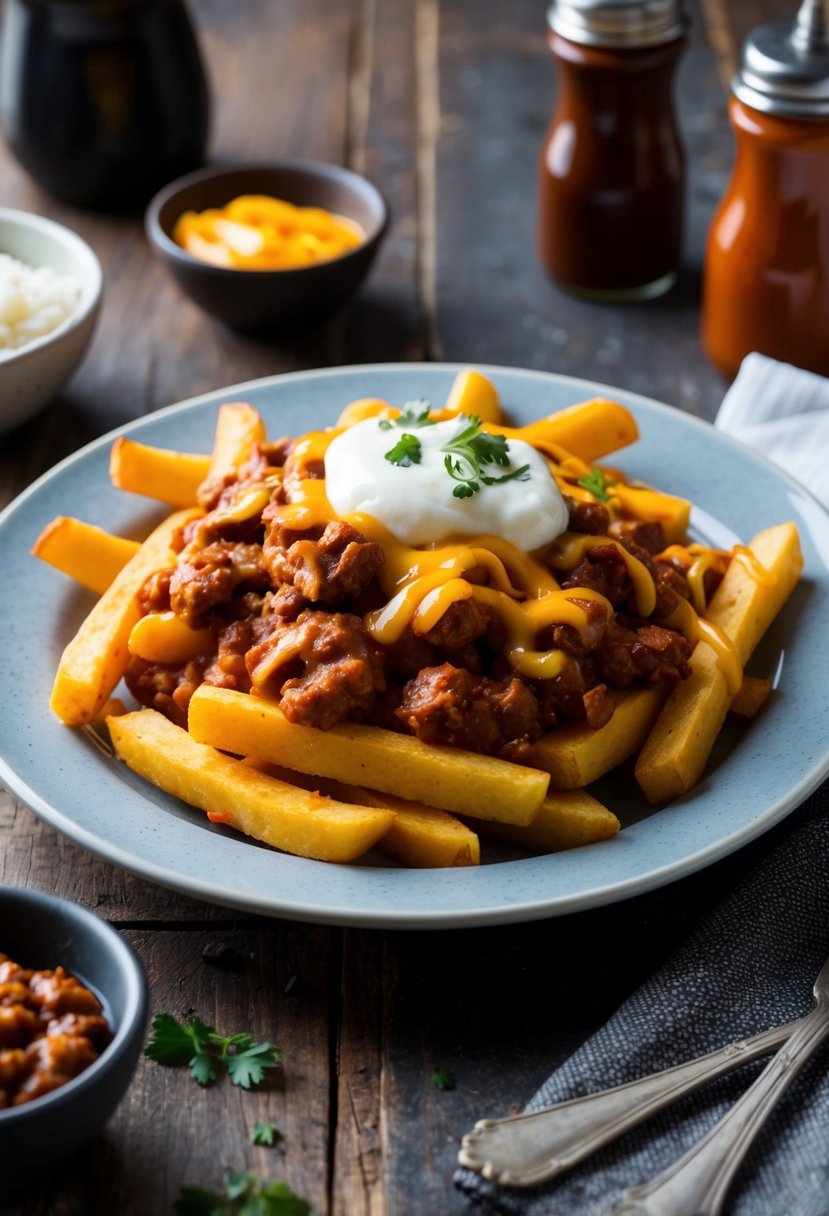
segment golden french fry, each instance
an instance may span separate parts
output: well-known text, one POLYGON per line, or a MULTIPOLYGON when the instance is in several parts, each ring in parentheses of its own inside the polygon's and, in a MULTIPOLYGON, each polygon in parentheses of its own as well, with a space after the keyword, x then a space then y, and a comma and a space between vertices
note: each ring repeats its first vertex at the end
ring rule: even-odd
POLYGON ((529 823, 539 808, 549 784, 549 774, 483 755, 424 744, 415 738, 362 724, 344 723, 325 731, 288 722, 276 704, 247 694, 201 684, 189 704, 189 731, 196 740, 233 752, 319 776, 331 777, 352 785, 370 784, 372 789, 390 793, 404 792, 412 799, 441 809, 523 824, 529 823))
POLYGON ((177 507, 195 506, 198 487, 207 476, 210 465, 210 456, 180 452, 148 446, 120 436, 113 444, 110 459, 110 476, 113 485, 120 489, 156 499, 177 507))
POLYGON ((105 724, 108 718, 121 716, 127 713, 126 707, 121 699, 112 697, 108 699, 101 708, 96 717, 93 721, 92 725, 96 726, 105 724))
POLYGON ((604 456, 636 441, 639 436, 638 427, 631 413, 622 405, 607 399, 598 398, 566 408, 518 429, 485 424, 483 429, 500 432, 509 437, 523 440, 543 450, 547 445, 563 449, 589 464, 604 456))
POLYGON ((620 823, 615 815, 584 790, 551 792, 544 800, 534 820, 526 826, 486 821, 465 816, 465 821, 477 832, 536 852, 555 852, 602 841, 615 835, 620 829, 620 823))
POLYGON ((395 817, 387 832, 377 843, 380 849, 413 868, 436 868, 478 865, 480 860, 480 845, 476 834, 448 812, 419 803, 409 801, 390 794, 380 794, 372 790, 333 782, 328 787, 333 795, 346 801, 368 806, 387 807, 395 811, 395 817))
POLYGON ((115 752, 131 769, 166 792, 207 812, 212 822, 225 824, 286 852, 319 860, 346 862, 355 860, 386 833, 394 817, 393 811, 347 804, 289 785, 194 741, 186 732, 152 709, 145 709, 107 720, 115 752))
MULTIPOLYGON (((692 675, 674 688, 640 754, 636 767, 636 778, 648 798, 654 804, 666 803, 692 787, 702 774, 732 698, 713 649, 699 641, 690 659, 692 675)), ((798 534, 794 524, 786 523, 767 529, 753 538, 749 549, 764 570, 752 572, 751 566, 735 556, 708 607, 706 616, 726 633, 734 644, 740 663, 744 666, 761 637, 797 583, 803 564, 798 534)))
POLYGON ((339 416, 336 423, 336 427, 349 427, 370 418, 378 418, 391 419, 398 416, 400 411, 381 398, 364 398, 355 400, 345 407, 339 416))
POLYGON ((32 555, 73 578, 82 585, 99 595, 104 592, 116 576, 138 551, 140 546, 137 542, 113 535, 95 526, 70 517, 56 517, 44 529, 37 538, 31 550, 32 555))
POLYGON ((178 529, 199 513, 193 510, 176 512, 158 526, 119 573, 95 605, 62 655, 53 687, 50 704, 53 712, 67 724, 76 725, 94 720, 125 671, 129 657, 128 644, 130 633, 140 615, 137 596, 146 579, 156 571, 172 564, 175 556, 171 549, 171 543, 178 529))
POLYGON ((667 695, 666 691, 654 687, 626 690, 611 690, 610 695, 617 705, 612 718, 601 729, 593 730, 583 723, 571 723, 557 727, 533 746, 531 763, 551 774, 551 788, 563 790, 578 790, 596 780, 640 750, 654 724, 667 695))
POLYGON ((472 369, 464 369, 456 375, 445 404, 445 412, 450 415, 462 414, 479 417, 482 421, 494 424, 500 423, 503 418, 499 395, 494 385, 486 376, 472 369))
POLYGON ((730 704, 728 711, 729 715, 744 721, 751 720, 758 714, 765 704, 772 690, 771 680, 763 678, 744 676, 741 688, 730 704))
POLYGON ((207 477, 214 482, 233 474, 246 463, 252 454, 254 446, 265 441, 266 433, 262 420, 257 411, 248 403, 227 403, 220 406, 213 449, 210 459, 207 477))

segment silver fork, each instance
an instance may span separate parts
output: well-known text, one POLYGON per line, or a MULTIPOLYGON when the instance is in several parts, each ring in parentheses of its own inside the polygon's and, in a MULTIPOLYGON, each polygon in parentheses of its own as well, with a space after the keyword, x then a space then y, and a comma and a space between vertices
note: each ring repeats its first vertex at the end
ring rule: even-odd
POLYGON ((741 1098, 719 1122, 679 1160, 651 1181, 624 1191, 620 1205, 614 1209, 615 1216, 718 1216, 727 1191, 749 1148, 779 1099, 829 1033, 829 963, 827 959, 814 984, 815 1008, 797 1024, 791 1036, 741 1098))
POLYGON ((666 1106, 728 1071, 777 1049, 802 1023, 793 1022, 764 1032, 663 1071, 615 1087, 524 1114, 478 1121, 473 1131, 463 1137, 458 1163, 505 1187, 528 1187, 549 1181, 666 1106))

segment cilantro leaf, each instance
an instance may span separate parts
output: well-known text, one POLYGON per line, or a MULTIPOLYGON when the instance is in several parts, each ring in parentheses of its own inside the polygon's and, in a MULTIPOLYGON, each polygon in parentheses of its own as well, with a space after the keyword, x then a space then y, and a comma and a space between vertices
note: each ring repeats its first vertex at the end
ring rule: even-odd
POLYGON ((614 480, 607 478, 600 468, 593 466, 588 474, 578 479, 576 484, 586 489, 599 501, 608 502, 611 496, 609 492, 610 487, 616 484, 614 480))
POLYGON ((230 1171, 226 1178, 223 1193, 219 1193, 196 1187, 186 1187, 182 1189, 174 1206, 175 1216, 309 1216, 311 1209, 309 1203, 295 1194, 285 1182, 260 1182, 257 1175, 241 1170, 230 1171))
POLYGON ((501 476, 494 477, 483 472, 483 467, 492 464, 505 468, 510 464, 509 447, 505 435, 484 433, 480 418, 473 416, 461 416, 465 425, 441 450, 446 453, 444 465, 451 478, 459 483, 452 491, 455 498, 468 498, 480 490, 481 484, 494 485, 513 480, 526 481, 530 476, 530 466, 526 464, 501 476))
POLYGON ((265 1201, 263 1216, 308 1216, 311 1210, 310 1204, 296 1195, 285 1182, 272 1182, 263 1184, 261 1194, 265 1201))
POLYGON ((401 467, 408 467, 413 464, 420 464, 422 455, 421 441, 409 433, 404 433, 399 440, 385 455, 386 460, 401 467))
POLYGON ((455 1078, 450 1068, 443 1066, 434 1067, 431 1077, 432 1084, 441 1091, 455 1090, 456 1084, 455 1078))
POLYGON ((200 1086, 205 1087, 215 1083, 218 1078, 219 1062, 214 1055, 199 1050, 190 1060, 190 1074, 200 1086))
POLYGON ((431 406, 429 401, 425 399, 419 399, 404 404, 401 414, 395 421, 395 425, 402 429, 408 427, 415 428, 436 425, 429 417, 431 406))
POLYGON ((258 1179, 256 1175, 244 1170, 231 1170, 225 1180, 225 1193, 227 1198, 233 1200, 247 1197, 255 1193, 258 1183, 258 1179))
POLYGON ((202 1086, 213 1085, 225 1071, 233 1083, 248 1090, 264 1081, 267 1070, 277 1067, 280 1061, 280 1049, 270 1041, 256 1042, 251 1032, 239 1032, 230 1036, 224 1036, 195 1016, 182 1025, 168 1013, 158 1012, 152 1021, 152 1036, 145 1049, 144 1054, 163 1066, 170 1067, 189 1065, 191 1076, 202 1086))
POLYGON ((228 1055, 225 1060, 225 1066, 232 1083, 245 1089, 261 1084, 268 1070, 278 1067, 280 1062, 279 1047, 267 1041, 251 1045, 245 1050, 228 1055))
POLYGON ((269 1147, 274 1145, 276 1139, 280 1134, 278 1127, 272 1123, 256 1121, 252 1130, 250 1138, 252 1144, 259 1146, 265 1146, 269 1147))
POLYGON ((151 1025, 152 1035, 143 1052, 146 1056, 165 1067, 176 1067, 189 1063, 192 1057, 206 1045, 213 1028, 206 1026, 198 1017, 194 1017, 187 1023, 182 1025, 171 1015, 162 1011, 156 1014, 151 1025))

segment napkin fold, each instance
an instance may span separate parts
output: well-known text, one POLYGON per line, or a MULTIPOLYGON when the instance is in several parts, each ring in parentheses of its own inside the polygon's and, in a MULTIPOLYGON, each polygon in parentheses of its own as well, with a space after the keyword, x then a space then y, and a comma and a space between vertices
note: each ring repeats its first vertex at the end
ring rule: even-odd
POLYGON ((723 399, 715 424, 720 429, 763 453, 801 482, 829 509, 829 379, 752 352, 744 359, 737 377, 723 399))
MULTIPOLYGON (((702 922, 672 958, 624 1002, 612 1018, 553 1073, 525 1107, 529 1111, 627 1082, 805 1014, 813 1005, 811 984, 829 954, 829 783, 780 827, 742 852, 751 869, 702 922)), ((740 1068, 663 1111, 549 1184, 527 1190, 501 1189, 465 1168, 456 1171, 455 1184, 486 1213, 499 1216, 608 1216, 625 1188, 650 1180, 680 1157, 724 1115, 765 1065, 764 1060, 740 1068)), ((779 1103, 740 1170, 726 1200, 724 1216, 829 1216, 829 1048, 824 1047, 779 1103)), ((829 380, 753 353, 746 358, 718 413, 716 426, 762 452, 803 483, 829 508, 829 380)))

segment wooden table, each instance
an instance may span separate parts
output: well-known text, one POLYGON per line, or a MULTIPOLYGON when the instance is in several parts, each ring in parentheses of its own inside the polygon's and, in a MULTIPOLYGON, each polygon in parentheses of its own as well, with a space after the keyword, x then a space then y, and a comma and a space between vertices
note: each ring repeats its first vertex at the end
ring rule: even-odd
MULTIPOLYGON (((105 268, 105 307, 92 349, 63 397, 32 423, 2 440, 0 495, 6 501, 60 457, 105 430, 178 399, 261 375, 307 367, 371 361, 439 359, 519 365, 581 375, 647 394, 711 419, 725 387, 701 353, 697 333, 700 265, 705 229, 732 162, 725 89, 738 40, 751 25, 789 10, 780 0, 703 0, 680 73, 679 97, 690 162, 687 259, 678 287, 662 301, 626 308, 591 306, 568 298, 551 286, 536 264, 533 248, 535 158, 550 112, 554 80, 544 41, 542 0, 244 0, 200 0, 194 4, 215 98, 212 155, 216 159, 310 157, 349 164, 377 181, 392 204, 394 223, 377 269, 357 303, 322 332, 290 345, 246 338, 220 328, 187 302, 148 252, 139 220, 70 211, 37 192, 5 153, 0 158, 0 202, 53 216, 79 231, 94 246, 105 268)), ((247 1167, 286 1181, 322 1216, 465 1212, 469 1207, 450 1182, 459 1139, 477 1118, 517 1110, 554 1066, 597 1027, 694 922, 741 860, 620 907, 527 926, 445 933, 358 931, 260 920, 195 903, 131 877, 65 840, 0 792, 0 881, 57 891, 105 915, 135 945, 151 977, 154 1005, 181 1015, 193 1010, 227 1032, 247 1028, 278 1041, 284 1053, 284 1074, 264 1092, 250 1095, 226 1085, 202 1091, 184 1075, 142 1061, 128 1094, 108 1128, 72 1168, 15 1209, 16 1216, 163 1216, 185 1183, 219 1187, 224 1167, 247 1167), (253 1148, 248 1137, 255 1120, 274 1121, 283 1136, 277 1149, 253 1148), (451 1066, 458 1088, 443 1093, 429 1081, 434 1065, 451 1066)))

